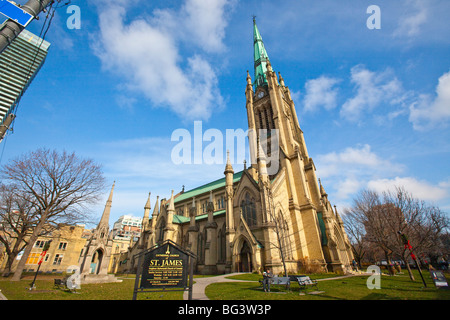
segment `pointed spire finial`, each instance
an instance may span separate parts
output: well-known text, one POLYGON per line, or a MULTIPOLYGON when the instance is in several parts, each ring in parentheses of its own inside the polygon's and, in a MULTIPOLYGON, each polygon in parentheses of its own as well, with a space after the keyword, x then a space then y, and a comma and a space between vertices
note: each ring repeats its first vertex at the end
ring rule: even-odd
POLYGON ((269 57, 267 53, 260 33, 256 24, 255 18, 254 21, 253 26, 254 40, 254 57, 255 77, 254 79, 256 87, 267 85, 267 81, 266 72, 268 71, 267 66, 268 61, 269 63, 269 57))
POLYGON ((247 80, 246 78, 247 82, 247 85, 252 86, 252 80, 249 72, 247 69, 247 80))
POLYGON ((334 205, 336 218, 337 219, 339 224, 342 225, 343 225, 343 221, 338 212, 337 207, 338 206, 334 205))
POLYGON ((144 209, 146 209, 150 210, 151 208, 150 198, 151 196, 151 192, 149 192, 148 199, 146 205, 145 204, 144 209))
POLYGON ((107 226, 109 230, 109 221, 111 208, 113 195, 114 190, 115 186, 115 181, 114 181, 107 201, 99 224, 96 229, 100 229, 102 227, 107 226))
POLYGON ((171 195, 171 197, 169 201, 168 211, 175 211, 174 200, 174 190, 172 190, 171 195))
POLYGON ((327 197, 327 194, 321 182, 321 180, 319 177, 318 181, 319 179, 320 190, 321 196, 327 197))
POLYGON ((282 77, 280 72, 278 73, 279 75, 279 82, 281 86, 285 87, 285 83, 283 77, 282 77))
POLYGON ((227 150, 227 161, 225 170, 224 174, 230 173, 234 173, 234 171, 231 163, 230 156, 230 152, 231 151, 227 150))
POLYGON ((159 213, 159 196, 157 196, 157 198, 154 210, 152 216, 152 217, 156 217, 159 213))

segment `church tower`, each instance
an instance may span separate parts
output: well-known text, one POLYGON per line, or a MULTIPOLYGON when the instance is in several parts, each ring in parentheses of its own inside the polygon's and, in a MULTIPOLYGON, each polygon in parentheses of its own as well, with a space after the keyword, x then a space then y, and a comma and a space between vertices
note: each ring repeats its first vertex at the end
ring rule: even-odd
MULTIPOLYGON (((290 91, 281 75, 274 72, 271 62, 255 20, 253 20, 254 78, 247 71, 246 84, 246 106, 248 121, 251 168, 245 162, 243 171, 235 172, 228 155, 223 177, 188 191, 172 194, 170 200, 158 200, 146 233, 149 238, 147 248, 166 240, 173 241, 194 253, 198 258, 194 266, 198 273, 259 272, 270 268, 274 274, 299 274, 308 270, 321 271, 349 271, 352 254, 350 245, 337 210, 333 209, 325 189, 316 177, 314 161, 309 156, 290 91)), ((148 219, 151 204, 147 202, 144 220, 148 219)))
MULTIPOLYGON (((269 225, 271 220, 280 218, 286 221, 292 235, 289 239, 296 244, 290 255, 293 260, 308 259, 330 269, 344 269, 349 263, 351 252, 345 233, 341 225, 332 223, 336 217, 326 196, 321 192, 316 174, 316 169, 313 160, 309 157, 303 133, 300 127, 295 107, 290 91, 280 73, 276 74, 273 69, 261 35, 254 19, 253 20, 254 67, 254 82, 247 71, 246 103, 249 131, 249 141, 252 166, 258 170, 260 188, 262 209, 263 220, 267 219, 269 225), (286 201, 281 200, 281 188, 277 191, 275 186, 282 186, 287 194, 288 204, 283 210, 277 209, 277 202, 281 204, 286 201), (336 254, 329 254, 330 250, 327 246, 336 242, 327 240, 335 236, 339 232, 340 248, 332 251, 336 254), (269 178, 261 179, 265 173, 269 178)), ((269 256, 274 254, 265 252, 269 256)))
POLYGON ((82 251, 79 261, 81 276, 81 283, 88 283, 111 282, 115 282, 118 280, 113 276, 108 274, 108 270, 112 249, 112 234, 109 230, 109 222, 115 182, 112 187, 108 198, 100 221, 93 233, 86 243, 82 251))

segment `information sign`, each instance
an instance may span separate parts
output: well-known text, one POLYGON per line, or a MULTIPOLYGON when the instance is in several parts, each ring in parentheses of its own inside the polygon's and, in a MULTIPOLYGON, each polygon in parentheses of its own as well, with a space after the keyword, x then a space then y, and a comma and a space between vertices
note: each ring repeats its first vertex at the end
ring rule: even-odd
POLYGON ((163 291, 167 290, 176 291, 189 291, 189 300, 193 299, 192 298, 193 272, 194 264, 196 257, 193 253, 184 250, 172 241, 169 240, 165 242, 134 256, 134 260, 138 259, 138 266, 133 297, 135 301, 138 293, 163 291))
POLYGON ((34 17, 29 13, 25 11, 19 7, 9 1, 5 0, 0 0, 0 13, 12 20, 16 21, 18 23, 24 27, 25 27, 32 21, 34 17))
POLYGON ((430 270, 430 274, 432 279, 434 283, 437 288, 443 288, 448 289, 449 287, 446 279, 442 271, 440 271, 430 270))
POLYGON ((189 267, 189 256, 170 243, 166 243, 166 244, 151 251, 146 254, 145 253, 140 288, 150 289, 153 288, 162 288, 166 287, 175 288, 183 288, 187 287, 187 283, 189 267))

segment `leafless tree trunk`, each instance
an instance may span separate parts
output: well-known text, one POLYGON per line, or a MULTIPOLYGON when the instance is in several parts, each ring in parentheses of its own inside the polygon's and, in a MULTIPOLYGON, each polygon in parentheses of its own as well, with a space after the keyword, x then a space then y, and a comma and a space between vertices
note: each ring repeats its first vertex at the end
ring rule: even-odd
POLYGON ((365 232, 364 225, 358 222, 357 218, 354 213, 349 210, 350 209, 345 209, 343 213, 343 219, 346 231, 349 238, 353 253, 356 260, 358 264, 360 269, 362 269, 362 262, 365 256, 366 256, 366 252, 369 247, 365 245, 364 240, 365 232))
POLYGON ((36 220, 35 211, 30 201, 18 192, 17 186, 13 185, 8 186, 2 185, 0 187, 0 241, 5 248, 7 256, 6 268, 3 271, 3 276, 7 276, 10 274, 12 267, 14 261, 20 252, 25 248, 28 243, 28 239, 35 225, 36 220))
POLYGON ((74 224, 86 220, 87 206, 98 201, 104 186, 104 178, 100 167, 91 160, 80 159, 73 153, 51 151, 47 149, 38 149, 37 151, 31 152, 11 161, 0 170, 0 174, 2 179, 16 185, 18 189, 36 210, 36 224, 30 237, 22 258, 17 267, 12 280, 19 281, 29 255, 35 242, 45 228, 50 225, 56 227, 60 224, 74 224))

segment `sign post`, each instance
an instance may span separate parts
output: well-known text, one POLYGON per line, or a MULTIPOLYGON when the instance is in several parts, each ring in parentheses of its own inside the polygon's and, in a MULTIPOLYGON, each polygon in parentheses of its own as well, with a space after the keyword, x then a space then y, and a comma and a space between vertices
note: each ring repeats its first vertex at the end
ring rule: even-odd
POLYGON ((413 252, 413 248, 411 244, 410 245, 410 241, 407 236, 400 231, 398 231, 398 232, 401 237, 402 241, 404 245, 405 250, 408 249, 409 249, 411 258, 413 259, 421 277, 425 288, 427 287, 427 285, 423 276, 420 266, 414 253, 413 252))
POLYGON ((43 249, 42 253, 40 255, 38 263, 38 267, 36 273, 32 282, 30 285, 29 291, 30 290, 32 290, 36 288, 35 286, 35 282, 40 269, 42 263, 46 255, 52 241, 51 239, 50 241, 46 242, 43 249))
POLYGON ((430 274, 433 281, 436 287, 436 288, 449 289, 449 286, 445 276, 444 275, 442 271, 440 271, 430 270, 430 274))
POLYGON ((193 253, 184 250, 172 241, 168 240, 162 244, 149 249, 133 257, 138 259, 138 265, 133 296, 133 300, 136 300, 138 293, 146 292, 177 291, 184 291, 189 290, 189 300, 192 300, 193 272, 194 260, 196 257, 193 253))

